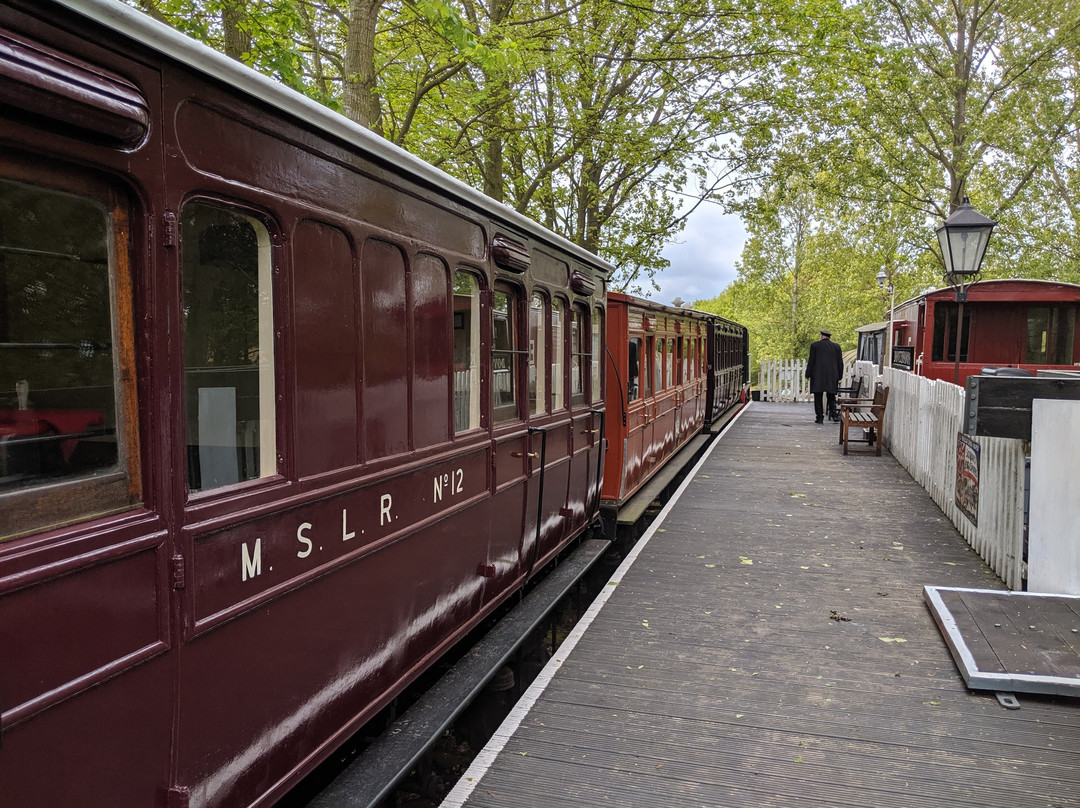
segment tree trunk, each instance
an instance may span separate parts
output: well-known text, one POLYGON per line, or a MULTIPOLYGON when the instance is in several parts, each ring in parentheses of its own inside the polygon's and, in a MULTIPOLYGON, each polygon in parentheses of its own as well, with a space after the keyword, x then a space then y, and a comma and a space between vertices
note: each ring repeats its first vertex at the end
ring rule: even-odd
POLYGON ((375 45, 376 25, 383 0, 351 0, 344 61, 343 107, 345 116, 382 136, 381 111, 376 82, 375 59, 375 45))
POLYGON ((972 75, 973 47, 976 40, 974 11, 957 6, 954 69, 952 139, 951 163, 948 167, 949 186, 949 213, 954 212, 961 204, 965 191, 966 181, 971 168, 969 164, 967 104, 972 75), (969 14, 973 31, 968 31, 969 14))
MULTIPOLYGON (((485 71, 488 109, 482 118, 482 136, 484 143, 482 174, 484 178, 484 193, 494 199, 501 202, 505 200, 504 146, 504 122, 506 111, 510 104, 511 88, 508 79, 504 76, 485 71)), ((507 0, 489 0, 488 13, 490 28, 494 29, 504 21, 509 12, 510 4, 507 0)))
POLYGON ((225 0, 222 4, 222 24, 224 32, 224 49, 227 56, 238 61, 244 61, 244 56, 250 53, 252 44, 250 32, 246 29, 245 24, 248 20, 247 0, 225 0))

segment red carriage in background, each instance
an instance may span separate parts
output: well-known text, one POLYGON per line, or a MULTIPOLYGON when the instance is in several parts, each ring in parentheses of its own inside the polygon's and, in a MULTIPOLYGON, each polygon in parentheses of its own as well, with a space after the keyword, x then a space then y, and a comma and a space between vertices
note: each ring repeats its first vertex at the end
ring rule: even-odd
POLYGON ((748 382, 748 341, 746 328, 716 315, 693 310, 671 307, 623 294, 608 293, 607 433, 608 444, 601 496, 606 507, 616 508, 636 493, 673 455, 736 404, 744 400, 748 382))
POLYGON ((1080 285, 1037 280, 987 280, 968 286, 960 325, 959 358, 957 362, 957 323, 961 306, 956 302, 956 289, 946 288, 930 291, 897 305, 893 313, 892 366, 928 377, 965 385, 968 375, 977 375, 984 367, 1008 367, 1034 372, 1040 369, 1077 369, 1080 364, 1080 335, 1076 328, 1080 303, 1080 285))

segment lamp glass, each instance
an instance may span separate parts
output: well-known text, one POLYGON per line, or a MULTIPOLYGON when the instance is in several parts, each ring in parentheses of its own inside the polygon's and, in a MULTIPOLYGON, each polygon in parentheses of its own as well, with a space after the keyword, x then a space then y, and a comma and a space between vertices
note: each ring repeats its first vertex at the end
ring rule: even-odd
POLYGON ((957 209, 936 231, 941 249, 947 278, 961 278, 979 273, 991 232, 997 223, 974 210, 971 206, 968 198, 964 197, 962 203, 957 209))
POLYGON ((956 228, 950 229, 949 236, 954 271, 963 274, 976 274, 980 269, 987 246, 991 230, 987 228, 956 228))

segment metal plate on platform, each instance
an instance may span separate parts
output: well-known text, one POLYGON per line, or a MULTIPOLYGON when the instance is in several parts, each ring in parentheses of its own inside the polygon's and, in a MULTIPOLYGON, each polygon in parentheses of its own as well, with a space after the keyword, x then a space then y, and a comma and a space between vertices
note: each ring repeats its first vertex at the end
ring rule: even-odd
POLYGON ((1080 696, 1080 596, 925 586, 924 597, 950 648, 955 661, 969 688, 1073 696, 1080 696))

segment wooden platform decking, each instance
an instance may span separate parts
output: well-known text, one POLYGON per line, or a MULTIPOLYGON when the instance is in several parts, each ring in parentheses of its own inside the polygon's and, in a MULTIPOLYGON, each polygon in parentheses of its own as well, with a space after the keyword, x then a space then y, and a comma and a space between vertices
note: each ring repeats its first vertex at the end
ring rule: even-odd
POLYGON ((922 597, 924 585, 994 589, 1002 586, 921 489, 890 456, 842 456, 835 425, 815 426, 810 404, 753 404, 723 435, 632 562, 615 574, 586 631, 566 643, 515 713, 443 805, 497 808, 553 806, 709 807, 838 806, 1061 808, 1080 805, 1080 699, 1020 694, 1021 710, 1004 710, 991 693, 968 690, 922 597))

